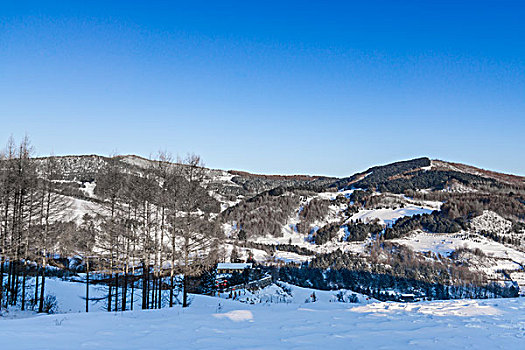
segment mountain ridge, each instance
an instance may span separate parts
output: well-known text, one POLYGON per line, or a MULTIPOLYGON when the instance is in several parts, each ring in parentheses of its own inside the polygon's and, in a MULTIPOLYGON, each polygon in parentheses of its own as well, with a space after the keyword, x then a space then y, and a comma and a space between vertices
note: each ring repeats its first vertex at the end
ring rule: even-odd
MULTIPOLYGON (((445 169, 468 173, 475 173, 485 177, 516 184, 525 184, 525 176, 495 171, 474 166, 469 164, 447 161, 439 159, 431 159, 428 157, 420 157, 406 160, 402 160, 382 165, 378 165, 370 167, 366 170, 357 172, 349 176, 340 177, 336 176, 301 174, 282 174, 260 173, 255 173, 247 171, 231 169, 209 168, 204 166, 207 170, 219 171, 245 177, 253 177, 266 179, 287 180, 295 180, 310 181, 322 179, 345 179, 363 175, 377 168, 388 167, 397 164, 411 162, 418 160, 429 160, 429 166, 435 169, 445 169)), ((109 160, 113 158, 126 161, 135 159, 145 163, 158 161, 137 155, 131 154, 111 156, 107 156, 95 154, 82 154, 78 155, 42 156, 35 157, 36 160, 53 157, 57 159, 74 159, 97 158, 105 160, 109 160)), ((168 162, 175 165, 183 165, 178 162, 168 162)))

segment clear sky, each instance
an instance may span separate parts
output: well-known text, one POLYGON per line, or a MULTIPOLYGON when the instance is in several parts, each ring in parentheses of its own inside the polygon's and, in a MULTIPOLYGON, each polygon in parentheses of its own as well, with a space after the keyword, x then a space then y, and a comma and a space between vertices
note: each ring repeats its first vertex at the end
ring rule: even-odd
POLYGON ((17 140, 28 134, 38 154, 134 154, 149 156, 161 149, 182 155, 190 151, 201 155, 209 167, 267 173, 299 173, 345 176, 375 165, 422 156, 461 162, 493 170, 525 175, 525 1, 246 1, 0 1, 0 142, 5 142, 11 133, 17 140))

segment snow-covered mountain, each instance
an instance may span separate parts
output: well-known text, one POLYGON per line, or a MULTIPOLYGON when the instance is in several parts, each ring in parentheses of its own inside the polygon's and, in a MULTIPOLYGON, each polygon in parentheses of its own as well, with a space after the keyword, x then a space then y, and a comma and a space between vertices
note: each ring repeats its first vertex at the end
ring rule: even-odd
MULTIPOLYGON (((234 246, 243 260, 251 254, 257 261, 280 262, 303 262, 312 259, 315 255, 332 253, 339 250, 368 260, 373 245, 385 241, 408 247, 428 259, 439 261, 446 258, 452 263, 487 275, 490 279, 518 284, 525 290, 525 178, 483 170, 467 165, 422 158, 380 166, 376 166, 346 178, 332 178, 317 176, 295 176, 261 175, 231 170, 204 169, 204 179, 202 183, 207 195, 206 210, 213 212, 226 237, 223 246, 227 257, 234 246)), ((102 212, 101 199, 96 196, 97 176, 112 158, 91 155, 56 157, 60 175, 61 193, 72 203, 61 215, 64 220, 80 220, 85 213, 102 212)), ((154 166, 155 161, 131 155, 114 157, 123 172, 139 174, 154 166)), ((170 162, 171 167, 186 166, 170 162)))

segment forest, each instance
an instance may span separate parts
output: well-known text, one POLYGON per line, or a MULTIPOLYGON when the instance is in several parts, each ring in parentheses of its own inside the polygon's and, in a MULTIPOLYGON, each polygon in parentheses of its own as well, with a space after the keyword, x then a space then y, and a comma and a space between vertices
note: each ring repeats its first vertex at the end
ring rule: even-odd
POLYGON ((380 300, 398 300, 399 293, 411 293, 428 300, 439 299, 504 297, 518 297, 519 289, 513 285, 504 286, 490 282, 483 273, 473 272, 465 267, 456 265, 452 260, 441 256, 439 261, 426 259, 424 255, 413 251, 407 247, 394 244, 385 241, 374 245, 370 249, 370 259, 351 253, 338 250, 331 253, 319 255, 310 261, 299 266, 290 266, 281 267, 278 272, 280 280, 305 287, 328 290, 347 289, 368 295, 380 300), (396 294, 384 293, 389 290, 396 291, 396 294))

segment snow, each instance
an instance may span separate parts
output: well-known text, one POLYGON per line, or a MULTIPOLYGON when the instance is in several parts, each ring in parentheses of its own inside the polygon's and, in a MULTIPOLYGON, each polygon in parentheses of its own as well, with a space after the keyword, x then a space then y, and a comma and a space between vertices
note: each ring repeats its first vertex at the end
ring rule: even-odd
POLYGON ((491 211, 485 210, 481 215, 472 219, 471 224, 472 229, 476 232, 486 231, 490 232, 494 232, 499 234, 503 234, 511 230, 512 222, 503 218, 499 215, 491 211))
MULTIPOLYGON (((85 299, 86 285, 82 282, 85 274, 80 274, 79 282, 70 281, 66 281, 56 278, 46 278, 45 285, 45 295, 51 295, 56 297, 57 304, 55 309, 55 313, 79 313, 85 311, 85 299)), ((101 311, 106 309, 105 303, 105 299, 108 288, 102 285, 90 284, 89 293, 90 298, 89 311, 101 311)), ((135 289, 134 304, 134 308, 140 308, 141 304, 141 289, 135 289)), ((34 278, 28 278, 27 283, 27 287, 31 294, 33 294, 35 282, 34 278)), ((19 310, 10 310, 6 314, 4 309, 4 315, 10 318, 19 317, 19 310)), ((35 312, 30 311, 23 313, 23 317, 35 316, 35 312)), ((4 281, 6 280, 6 276, 4 276, 4 281)), ((128 289, 128 294, 131 292, 128 289)))
POLYGON ((125 155, 127 156, 122 156, 121 159, 122 161, 135 166, 146 169, 150 167, 153 161, 138 156, 132 155, 125 155))
POLYGON ((241 198, 237 198, 235 201, 229 200, 226 199, 226 197, 214 191, 208 191, 209 196, 215 199, 220 203, 221 207, 221 212, 227 209, 236 205, 240 202, 241 202, 241 198))
POLYGON ((285 263, 294 262, 300 263, 305 262, 311 259, 313 257, 309 255, 301 255, 296 253, 284 251, 277 250, 276 252, 275 250, 273 257, 275 260, 279 260, 285 262, 285 263))
POLYGON ((233 224, 229 223, 224 223, 220 226, 222 227, 222 231, 225 233, 226 237, 232 237, 234 233, 238 232, 236 223, 233 224))
POLYGON ((82 223, 84 215, 87 214, 93 216, 96 214, 107 214, 107 210, 103 208, 100 204, 86 200, 73 197, 68 197, 62 196, 67 205, 61 212, 56 215, 56 219, 73 221, 79 225, 82 223))
POLYGON ((457 181, 452 181, 451 185, 450 185, 442 190, 444 192, 467 193, 472 192, 477 192, 478 190, 472 188, 464 184, 457 181))
POLYGON ((229 312, 221 314, 220 313, 214 314, 213 315, 214 317, 219 318, 226 318, 230 320, 235 322, 246 321, 252 321, 253 319, 253 315, 251 311, 247 310, 234 310, 229 312))
POLYGON ((368 313, 376 313, 389 314, 401 311, 402 312, 411 312, 439 316, 449 316, 451 315, 463 317, 469 317, 485 315, 499 315, 503 312, 495 307, 487 304, 485 301, 481 302, 473 300, 456 300, 452 301, 441 301, 414 303, 405 303, 379 302, 367 305, 356 307, 350 310, 351 312, 368 313))
POLYGON ((84 182, 81 191, 83 191, 85 195, 91 198, 96 198, 94 192, 96 185, 96 183, 94 182, 84 182))
POLYGON ((379 223, 385 225, 391 225, 398 219, 402 217, 408 216, 412 216, 418 214, 430 214, 435 209, 428 207, 423 207, 412 205, 408 205, 403 208, 399 208, 395 209, 391 208, 373 209, 360 210, 359 212, 353 215, 350 219, 354 221, 359 220, 366 223, 370 222, 376 219, 379 220, 379 223))
POLYGON ((252 267, 252 263, 218 263, 217 269, 241 269, 250 268, 252 267))
POLYGON ((44 349, 52 350, 67 349, 295 349, 426 349, 463 348, 490 349, 494 348, 522 349, 525 335, 525 298, 509 299, 440 301, 411 303, 377 302, 362 300, 357 304, 335 302, 333 298, 335 291, 321 291, 289 286, 293 297, 289 303, 261 303, 249 304, 207 296, 194 295, 190 308, 183 309, 179 306, 157 310, 139 310, 123 312, 99 312, 44 315, 21 319, 0 319, 0 335, 3 350, 44 349), (312 293, 317 294, 316 302, 306 302, 312 293))
POLYGON ((458 248, 463 247, 471 249, 479 248, 486 256, 502 259, 510 259, 519 263, 525 262, 525 253, 500 243, 488 239, 482 236, 462 232, 455 234, 431 234, 420 231, 415 231, 413 235, 393 241, 404 244, 409 246, 416 251, 431 251, 446 256, 458 248))
MULTIPOLYGON (((337 196, 342 194, 342 192, 320 192, 322 193, 318 193, 316 197, 320 199, 327 200, 334 200, 336 197, 337 196)), ((344 193, 352 193, 352 191, 348 191, 344 193)))

